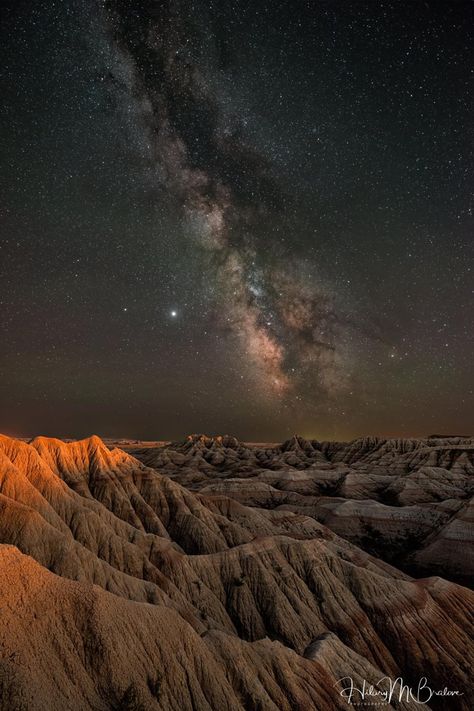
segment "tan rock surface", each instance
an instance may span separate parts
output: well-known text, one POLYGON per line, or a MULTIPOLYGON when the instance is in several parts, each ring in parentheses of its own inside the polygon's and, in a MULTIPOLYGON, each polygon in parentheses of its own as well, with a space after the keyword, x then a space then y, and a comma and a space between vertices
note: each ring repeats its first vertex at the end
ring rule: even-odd
POLYGON ((364 549, 416 575, 441 575, 471 586, 474 582, 474 552, 471 509, 474 492, 474 438, 433 436, 425 439, 383 439, 375 437, 361 438, 348 443, 308 441, 296 435, 281 445, 248 446, 230 437, 213 438, 194 435, 183 441, 156 448, 151 447, 134 450, 138 458, 191 489, 209 496, 225 494, 245 505, 276 511, 280 509, 313 518, 364 549))
MULTIPOLYGON (((242 451, 234 460, 234 470, 244 460, 271 462, 271 449, 250 451, 232 439, 187 441, 184 452, 170 450, 165 457, 173 462, 175 481, 117 448, 111 450, 98 438, 69 443, 42 438, 27 443, 0 437, 0 545, 1 604, 0 609, 1 709, 44 711, 60 709, 266 709, 335 710, 348 707, 335 685, 342 674, 373 683, 385 674, 415 685, 421 676, 427 676, 433 688, 458 688, 465 694, 458 699, 433 703, 432 708, 471 709, 470 676, 473 663, 472 626, 473 592, 437 577, 417 581, 360 549, 319 522, 310 507, 328 505, 332 515, 345 506, 349 514, 337 517, 349 530, 375 506, 377 520, 385 521, 389 507, 379 502, 352 501, 274 489, 297 498, 298 504, 263 508, 259 492, 293 481, 306 486, 308 470, 335 473, 322 481, 338 482, 346 465, 321 461, 311 464, 311 449, 298 439, 284 446, 274 469, 261 467, 264 475, 256 488, 257 505, 246 505, 215 490, 219 476, 208 477, 208 449, 225 481, 225 450, 242 451), (207 462, 200 494, 180 486, 177 472, 197 459, 196 451, 202 452, 195 473, 207 462), (306 466, 282 469, 282 460, 295 453, 306 466)), ((430 566, 430 545, 459 539, 456 521, 469 514, 455 506, 439 502, 424 510, 422 505, 396 508, 395 527, 411 521, 410 508, 443 518, 444 534, 422 549, 430 566)), ((251 478, 238 476, 229 481, 229 496, 245 490, 245 504, 250 504, 251 478)), ((388 708, 406 708, 394 701, 388 708)))

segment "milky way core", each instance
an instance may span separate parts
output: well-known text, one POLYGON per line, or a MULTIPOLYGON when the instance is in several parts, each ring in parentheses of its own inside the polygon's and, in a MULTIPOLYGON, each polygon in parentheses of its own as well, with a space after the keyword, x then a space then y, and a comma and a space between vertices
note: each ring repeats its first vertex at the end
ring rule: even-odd
POLYGON ((359 434, 408 435, 464 431, 474 426, 471 367, 473 342, 472 256, 473 165, 471 144, 474 10, 472 3, 412 3, 408 8, 392 2, 252 2, 85 0, 58 3, 41 0, 32 7, 7 1, 2 29, 3 162, 2 247, 2 329, 0 425, 11 434, 44 434, 178 437, 189 431, 228 432, 249 439, 280 439, 295 431, 310 437, 352 437, 359 434))

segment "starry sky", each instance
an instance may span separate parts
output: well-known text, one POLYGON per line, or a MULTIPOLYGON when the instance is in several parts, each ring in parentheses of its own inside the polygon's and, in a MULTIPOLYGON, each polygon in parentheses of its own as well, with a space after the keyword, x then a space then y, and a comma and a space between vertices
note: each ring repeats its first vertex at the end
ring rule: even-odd
POLYGON ((109 0, 9 0, 2 4, 0 82, 2 101, 0 238, 1 242, 0 431, 15 435, 108 436, 153 439, 180 438, 191 432, 230 433, 247 440, 278 441, 295 432, 307 437, 345 439, 367 434, 394 436, 473 432, 473 161, 474 3, 461 1, 267 0, 109 0))

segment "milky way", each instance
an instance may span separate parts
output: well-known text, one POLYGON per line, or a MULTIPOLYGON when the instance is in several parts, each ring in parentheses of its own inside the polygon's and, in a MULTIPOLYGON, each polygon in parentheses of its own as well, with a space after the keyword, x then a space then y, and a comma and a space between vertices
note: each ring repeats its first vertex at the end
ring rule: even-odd
POLYGON ((148 151, 143 160, 156 166, 156 180, 165 185, 182 210, 186 231, 202 248, 211 252, 220 296, 221 324, 237 336, 249 365, 256 369, 258 388, 268 395, 287 396, 304 380, 307 400, 333 395, 348 387, 352 363, 344 343, 344 333, 330 288, 302 272, 294 255, 288 252, 281 261, 271 261, 266 253, 272 249, 271 238, 256 227, 279 218, 278 202, 281 190, 268 162, 258 151, 247 145, 239 129, 239 115, 224 115, 220 100, 195 55, 195 46, 203 45, 203 38, 179 3, 135 15, 127 6, 120 12, 112 2, 105 20, 112 47, 124 68, 110 85, 127 107, 134 103, 136 120, 129 129, 142 132, 148 151))
POLYGON ((40 0, 34 3, 7 1, 3 6, 0 52, 2 102, 0 337, 0 430, 15 435, 102 435, 176 439, 190 432, 229 433, 245 439, 276 441, 295 432, 317 438, 468 432, 474 427, 472 241, 474 167, 472 141, 474 6, 471 2, 442 3, 353 0, 290 1, 206 0, 40 0))

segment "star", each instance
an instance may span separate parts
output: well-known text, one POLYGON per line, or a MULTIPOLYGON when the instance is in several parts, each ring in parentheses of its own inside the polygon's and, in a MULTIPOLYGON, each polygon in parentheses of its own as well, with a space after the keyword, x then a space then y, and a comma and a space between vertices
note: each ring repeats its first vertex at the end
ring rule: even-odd
POLYGON ((52 435, 68 424, 73 434, 87 434, 109 415, 122 432, 178 437, 198 423, 172 414, 202 403, 200 429, 218 430, 220 423, 251 438, 267 434, 276 440, 306 422, 322 422, 329 431, 346 412, 347 433, 424 432, 428 404, 437 414, 437 428, 452 432, 474 424, 467 404, 455 411, 470 386, 470 323, 473 317, 470 222, 474 208, 468 151, 462 140, 470 124, 470 50, 474 33, 463 3, 430 3, 429 19, 421 2, 407 21, 396 3, 369 3, 370 9, 337 3, 328 15, 324 3, 245 3, 222 2, 227 22, 214 21, 210 2, 194 0, 181 9, 164 0, 157 15, 138 4, 131 15, 127 3, 75 3, 72 16, 65 2, 40 3, 45 12, 29 13, 25 3, 12 3, 1 44, 7 86, 6 156, 0 167, 5 217, 4 261, 23 268, 9 270, 0 285, 1 319, 8 333, 0 358, 3 373, 0 428, 9 428, 13 419, 33 435, 46 417, 52 435), (74 408, 79 383, 88 383, 89 408, 74 408), (121 400, 115 384, 119 371, 133 398, 121 400), (439 367, 452 373, 451 381, 433 382, 439 367), (272 32, 261 46, 262 17, 272 32), (38 404, 46 391, 49 400, 42 416, 38 404), (48 360, 52 343, 57 344, 54 365, 48 360), (162 409, 153 380, 168 405, 162 409), (23 402, 13 414, 6 402, 23 402), (404 422, 403 406, 410 412, 411 424, 404 422))

